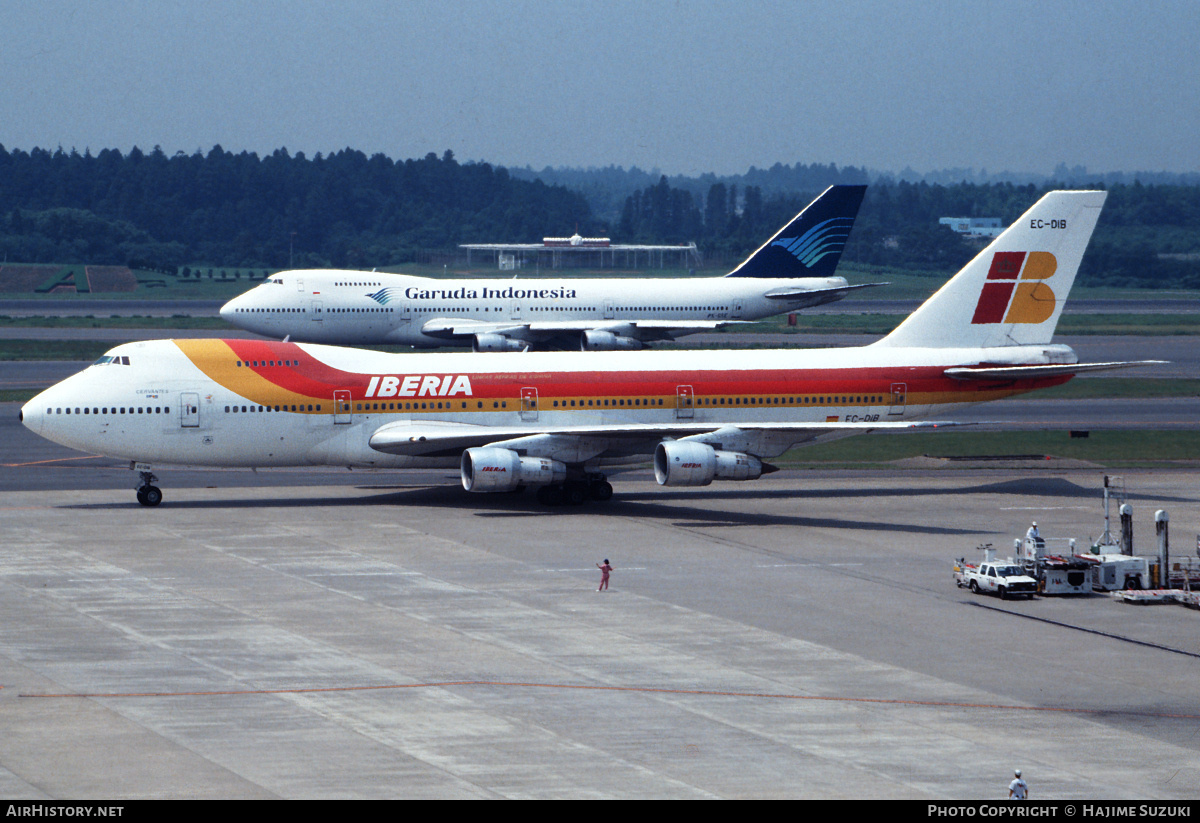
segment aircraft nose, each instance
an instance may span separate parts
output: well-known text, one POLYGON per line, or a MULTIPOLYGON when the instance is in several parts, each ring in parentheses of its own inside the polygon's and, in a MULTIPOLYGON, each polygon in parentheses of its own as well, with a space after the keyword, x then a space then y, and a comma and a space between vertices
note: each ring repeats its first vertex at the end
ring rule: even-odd
POLYGON ((237 297, 222 306, 219 312, 222 319, 232 324, 234 315, 236 312, 237 297))
POLYGON ((44 414, 44 410, 40 394, 22 406, 19 412, 19 420, 24 426, 37 434, 41 434, 44 414))

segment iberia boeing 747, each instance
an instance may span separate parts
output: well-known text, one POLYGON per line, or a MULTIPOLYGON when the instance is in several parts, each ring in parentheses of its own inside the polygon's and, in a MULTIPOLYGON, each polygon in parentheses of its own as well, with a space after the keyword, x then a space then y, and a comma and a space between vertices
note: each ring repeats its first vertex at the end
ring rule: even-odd
POLYGON ((533 486, 545 504, 609 498, 613 491, 603 473, 604 467, 652 459, 659 484, 702 487, 715 479, 752 480, 773 469, 767 461, 800 444, 861 432, 930 426, 967 404, 990 401, 1065 382, 1077 373, 1129 364, 1080 364, 1071 348, 1050 341, 1106 196, 1104 192, 1048 193, 890 334, 866 347, 822 350, 392 354, 313 344, 243 340, 167 340, 129 343, 116 347, 88 368, 37 395, 20 412, 25 425, 43 437, 85 452, 129 460, 141 474, 138 501, 154 506, 162 499, 151 469, 159 464, 247 467, 326 465, 380 468, 458 466, 463 486, 471 492, 505 492, 533 486))

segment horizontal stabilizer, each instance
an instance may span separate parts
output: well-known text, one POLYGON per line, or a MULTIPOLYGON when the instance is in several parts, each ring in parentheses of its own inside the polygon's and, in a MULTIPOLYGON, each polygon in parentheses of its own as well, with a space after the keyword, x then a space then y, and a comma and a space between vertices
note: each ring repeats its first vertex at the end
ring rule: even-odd
POLYGON ((851 285, 847 284, 842 286, 819 289, 789 288, 776 289, 766 293, 764 297, 780 300, 793 300, 809 298, 814 298, 808 306, 814 306, 836 301, 852 291, 880 286, 890 285, 889 282, 851 285))
POLYGON ((946 369, 944 373, 947 377, 970 380, 995 380, 1026 379, 1067 375, 1073 375, 1081 373, 1113 370, 1128 367, 1165 364, 1170 361, 1146 360, 1081 364, 1061 364, 990 367, 959 367, 946 369))

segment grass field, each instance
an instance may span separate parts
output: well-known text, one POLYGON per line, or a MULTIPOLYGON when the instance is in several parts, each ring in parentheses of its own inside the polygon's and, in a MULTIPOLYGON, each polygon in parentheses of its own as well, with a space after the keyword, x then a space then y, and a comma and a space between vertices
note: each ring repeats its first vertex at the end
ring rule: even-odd
POLYGON ((770 462, 783 468, 867 468, 909 458, 928 457, 948 459, 965 467, 978 468, 980 463, 1000 459, 1032 459, 1061 458, 1083 461, 1111 468, 1130 468, 1200 463, 1200 431, 1142 431, 1096 430, 1084 438, 1071 438, 1068 431, 997 432, 944 431, 923 433, 878 434, 850 437, 830 443, 795 449, 770 462))
MULTIPOLYGON (((728 345, 740 345, 737 340, 738 335, 771 333, 786 334, 861 334, 885 336, 905 318, 900 314, 827 313, 823 314, 807 314, 799 312, 797 326, 788 326, 786 315, 726 328, 719 332, 731 338, 728 345)), ((1158 336, 1200 335, 1200 313, 1194 314, 1096 314, 1062 315, 1057 333, 1067 335, 1125 335, 1158 336)), ((0 328, 82 328, 190 329, 233 330, 232 326, 217 316, 207 317, 176 315, 171 317, 105 316, 101 306, 93 316, 0 316, 0 328)), ((680 341, 686 345, 687 337, 680 341)))
MULTIPOLYGON (((1058 324, 1057 333, 1063 335, 1128 335, 1153 336, 1200 335, 1200 313, 1194 314, 1063 314, 1058 324)), ((730 335, 742 333, 792 333, 865 334, 883 336, 889 333, 906 317, 902 314, 831 313, 809 314, 798 312, 796 326, 788 326, 786 315, 770 318, 750 324, 724 329, 723 333, 730 335)))
POLYGON ((219 317, 207 317, 176 315, 170 317, 133 315, 129 316, 24 316, 18 317, 0 316, 0 328, 84 328, 107 329, 197 329, 230 330, 235 328, 219 317))
MULTIPOLYGON (((227 300, 261 283, 274 270, 211 267, 192 265, 190 269, 201 271, 201 278, 173 276, 146 270, 133 270, 139 285, 132 298, 227 300)), ((836 272, 852 283, 889 283, 868 293, 872 299, 899 300, 923 300, 939 288, 954 272, 950 271, 920 271, 863 266, 844 261, 836 272)), ((713 277, 725 275, 733 266, 691 269, 677 268, 610 269, 522 269, 515 274, 521 279, 535 279, 541 277, 572 277, 595 278, 633 277, 665 278, 713 277)), ((511 279, 512 273, 502 273, 492 265, 467 267, 456 265, 403 264, 378 267, 379 272, 402 273, 426 277, 454 279, 488 277, 511 279)), ((1076 286, 1072 291, 1072 297, 1087 299, 1119 299, 1132 297, 1194 301, 1200 298, 1200 292, 1103 288, 1076 286)), ((4 293, 4 299, 51 299, 73 302, 84 301, 129 300, 130 293, 70 293, 40 294, 29 291, 4 293)), ((47 264, 38 268, 57 270, 64 267, 47 264)), ((72 267, 82 269, 82 263, 72 267)))

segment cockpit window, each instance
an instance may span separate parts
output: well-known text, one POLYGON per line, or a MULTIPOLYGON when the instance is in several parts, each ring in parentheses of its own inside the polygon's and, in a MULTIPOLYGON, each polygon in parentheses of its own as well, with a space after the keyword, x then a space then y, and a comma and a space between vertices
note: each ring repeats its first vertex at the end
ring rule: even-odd
POLYGON ((108 364, 121 365, 130 365, 130 361, 128 356, 103 355, 91 364, 94 365, 104 365, 108 364))

